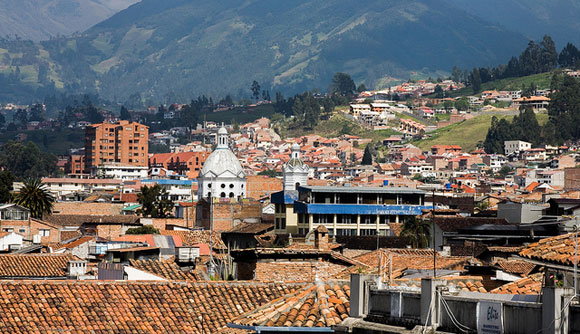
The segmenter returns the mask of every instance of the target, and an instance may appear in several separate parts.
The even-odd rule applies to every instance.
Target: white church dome
[[[218,132],[218,144],[216,148],[209,156],[206,160],[200,173],[200,177],[207,178],[222,176],[228,176],[223,174],[231,173],[231,176],[240,177],[245,177],[245,175],[241,164],[236,156],[230,149],[228,143],[228,133],[226,129],[222,127]]]

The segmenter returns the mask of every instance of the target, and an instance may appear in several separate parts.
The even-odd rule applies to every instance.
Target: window
[[[235,196],[233,192],[230,192],[229,195],[230,198],[234,198]]]
[[[21,233],[26,233],[26,229],[19,229],[18,232]]]
[[[14,231],[14,229],[12,228],[3,228],[3,230],[2,228],[3,232],[7,232],[10,233]]]
[[[50,235],[50,230],[48,229],[40,229],[39,231],[39,235],[45,237],[51,236]]]
[[[220,195],[221,198],[225,198],[226,196],[225,192],[222,192]]]
[[[225,184],[221,184],[221,188],[225,188],[226,187]]]
[[[233,183],[232,185],[231,183],[229,186],[230,189],[233,189],[234,187]]]

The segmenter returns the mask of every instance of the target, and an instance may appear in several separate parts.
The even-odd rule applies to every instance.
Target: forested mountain
[[[580,45],[580,22],[578,18],[580,14],[580,1],[574,0],[454,0],[448,0],[450,4],[488,21],[501,25],[513,31],[518,32],[530,39],[536,39],[545,34],[551,35],[561,48],[568,42]]]
[[[126,8],[139,0],[1,0],[0,5],[0,36],[8,35],[37,41],[49,39],[51,37],[69,35],[76,32],[83,32],[87,29]]]
[[[56,39],[39,44],[14,47],[14,41],[0,41],[0,47],[6,50],[0,57],[0,72],[9,83],[20,82],[67,88],[71,90],[98,92],[108,99],[121,100],[140,92],[142,98],[161,99],[165,96],[196,96],[203,93],[214,97],[231,93],[238,97],[249,96],[251,82],[256,79],[264,89],[292,92],[315,88],[326,90],[334,72],[349,72],[358,83],[363,82],[368,86],[377,86],[392,77],[408,79],[411,72],[434,74],[441,70],[449,71],[455,64],[463,68],[504,63],[524,48],[528,41],[522,34],[512,32],[459,9],[445,0],[370,0],[366,1],[342,0],[226,0],[216,1],[194,0],[143,0],[99,24],[78,37]]]

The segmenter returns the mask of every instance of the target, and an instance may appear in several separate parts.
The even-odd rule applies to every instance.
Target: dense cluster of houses
[[[498,326],[505,332],[535,332],[547,328],[549,333],[562,326],[576,331],[580,326],[580,307],[572,290],[575,285],[574,231],[580,211],[580,172],[576,145],[535,147],[524,141],[505,141],[505,155],[489,154],[482,149],[466,152],[459,145],[435,145],[425,151],[396,137],[386,138],[369,164],[361,164],[368,139],[347,135],[329,139],[315,134],[283,139],[272,128],[269,119],[262,118],[238,127],[207,124],[193,131],[194,140],[188,144],[171,143],[172,153],[148,154],[146,166],[116,165],[92,177],[83,173],[73,173],[65,178],[43,178],[46,188],[58,198],[51,213],[34,219],[27,208],[14,204],[0,204],[0,297],[4,311],[0,316],[0,332],[24,332],[273,333],[277,332],[406,333],[406,327],[429,326],[450,332],[470,331],[480,324]],[[160,185],[175,204],[171,219],[141,215],[139,196],[142,186]],[[521,316],[501,316],[500,324],[488,324],[478,311],[490,306],[499,312]],[[134,140],[139,126],[122,123]],[[389,115],[388,107],[376,104],[371,112]],[[420,123],[401,119],[407,132]],[[558,313],[564,308],[570,316],[563,320]],[[165,134],[151,133],[149,137],[155,141]]]

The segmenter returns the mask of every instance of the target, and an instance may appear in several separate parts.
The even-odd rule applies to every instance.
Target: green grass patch
[[[466,153],[473,150],[484,141],[488,131],[491,126],[491,120],[494,115],[500,119],[504,118],[510,121],[513,119],[513,115],[489,114],[484,114],[471,119],[442,128],[430,133],[431,137],[429,138],[413,142],[413,144],[424,150],[428,150],[432,145],[460,145]],[[545,125],[548,121],[548,116],[546,113],[536,114],[536,116],[540,125]]]
[[[291,129],[282,129],[281,137],[297,137],[312,134],[316,134],[328,138],[334,138],[345,134],[357,136],[363,138],[368,138],[374,141],[379,141],[394,135],[399,135],[399,132],[391,129],[386,129],[373,131],[363,126],[359,123],[346,117],[341,113],[335,113],[330,119],[321,121],[319,123],[314,129],[295,128]]]

